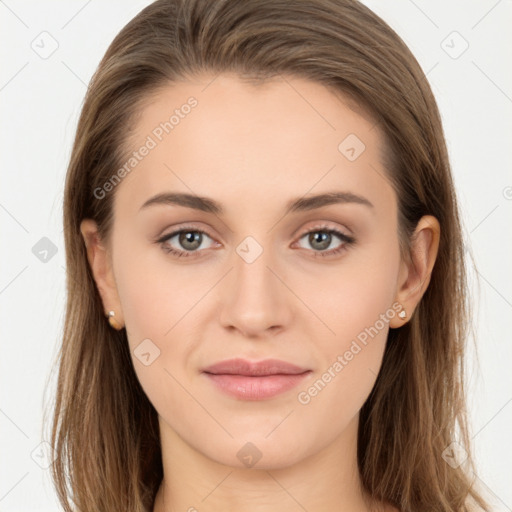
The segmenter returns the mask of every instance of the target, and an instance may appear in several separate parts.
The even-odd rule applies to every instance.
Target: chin
[[[283,444],[283,441],[277,438],[273,439],[258,435],[253,437],[249,434],[240,439],[240,438],[231,439],[223,446],[217,443],[214,444],[216,448],[215,452],[208,451],[202,453],[209,458],[220,464],[241,469],[253,469],[270,470],[283,469],[291,466],[299,462],[308,455],[305,452],[297,450],[297,445],[296,438],[289,433],[290,444]]]

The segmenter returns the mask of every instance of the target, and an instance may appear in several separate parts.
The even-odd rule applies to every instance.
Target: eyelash
[[[314,257],[332,257],[337,255],[351,246],[355,244],[356,241],[354,237],[345,234],[335,229],[330,228],[327,226],[317,226],[303,233],[299,238],[300,241],[305,236],[314,233],[320,232],[337,235],[344,243],[337,248],[329,251],[314,251]],[[204,234],[213,239],[208,232],[205,231],[192,226],[184,226],[177,230],[156,240],[164,251],[176,257],[193,257],[198,251],[179,251],[166,244],[167,241],[177,235],[183,232],[191,232]]]

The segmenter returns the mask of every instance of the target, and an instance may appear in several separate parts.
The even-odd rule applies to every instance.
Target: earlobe
[[[411,259],[408,263],[402,262],[399,285],[396,299],[402,306],[406,313],[405,318],[395,317],[390,323],[390,327],[394,328],[399,327],[405,323],[411,316],[429,285],[432,271],[437,257],[440,238],[440,226],[438,221],[434,216],[426,215],[421,218],[416,227],[411,239]]]
[[[88,261],[97,287],[103,303],[104,313],[107,318],[111,319],[110,311],[115,311],[115,326],[109,321],[110,324],[115,328],[122,325],[122,313],[108,250],[102,242],[98,232],[98,228],[96,222],[91,219],[83,219],[80,225],[80,229],[86,246]]]

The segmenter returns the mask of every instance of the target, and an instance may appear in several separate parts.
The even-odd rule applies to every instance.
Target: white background
[[[2,354],[0,358],[0,511],[60,511],[48,472],[35,462],[44,461],[43,400],[52,397],[54,382],[50,373],[63,323],[65,296],[65,260],[62,227],[63,183],[80,108],[89,79],[116,33],[149,1],[122,1],[76,0],[64,2],[0,0],[0,157],[1,167],[0,210],[1,235],[0,302]],[[441,111],[468,245],[474,253],[476,269],[469,262],[474,291],[476,339],[479,365],[471,346],[468,361],[469,406],[477,467],[477,478],[497,511],[512,511],[512,444],[510,438],[512,422],[512,384],[510,373],[512,346],[510,335],[512,299],[511,272],[512,239],[511,235],[512,183],[511,167],[512,117],[512,2],[508,0],[455,1],[437,0],[365,0],[366,4],[388,22],[409,45],[428,77]],[[43,263],[33,252],[33,247],[45,236],[55,245],[56,254]],[[44,45],[47,50],[55,39],[58,49],[47,58],[41,58],[32,47]]]

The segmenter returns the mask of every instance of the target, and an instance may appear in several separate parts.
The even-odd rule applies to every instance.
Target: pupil
[[[180,235],[180,242],[184,248],[191,250],[195,249],[200,246],[201,238],[202,234],[197,232],[185,232]],[[187,245],[191,243],[191,246]]]
[[[311,234],[310,235],[310,243],[312,244],[313,248],[317,242],[317,239],[319,239],[319,243],[316,248],[323,249],[327,248],[330,244],[330,240],[331,234],[326,232],[316,232]]]

